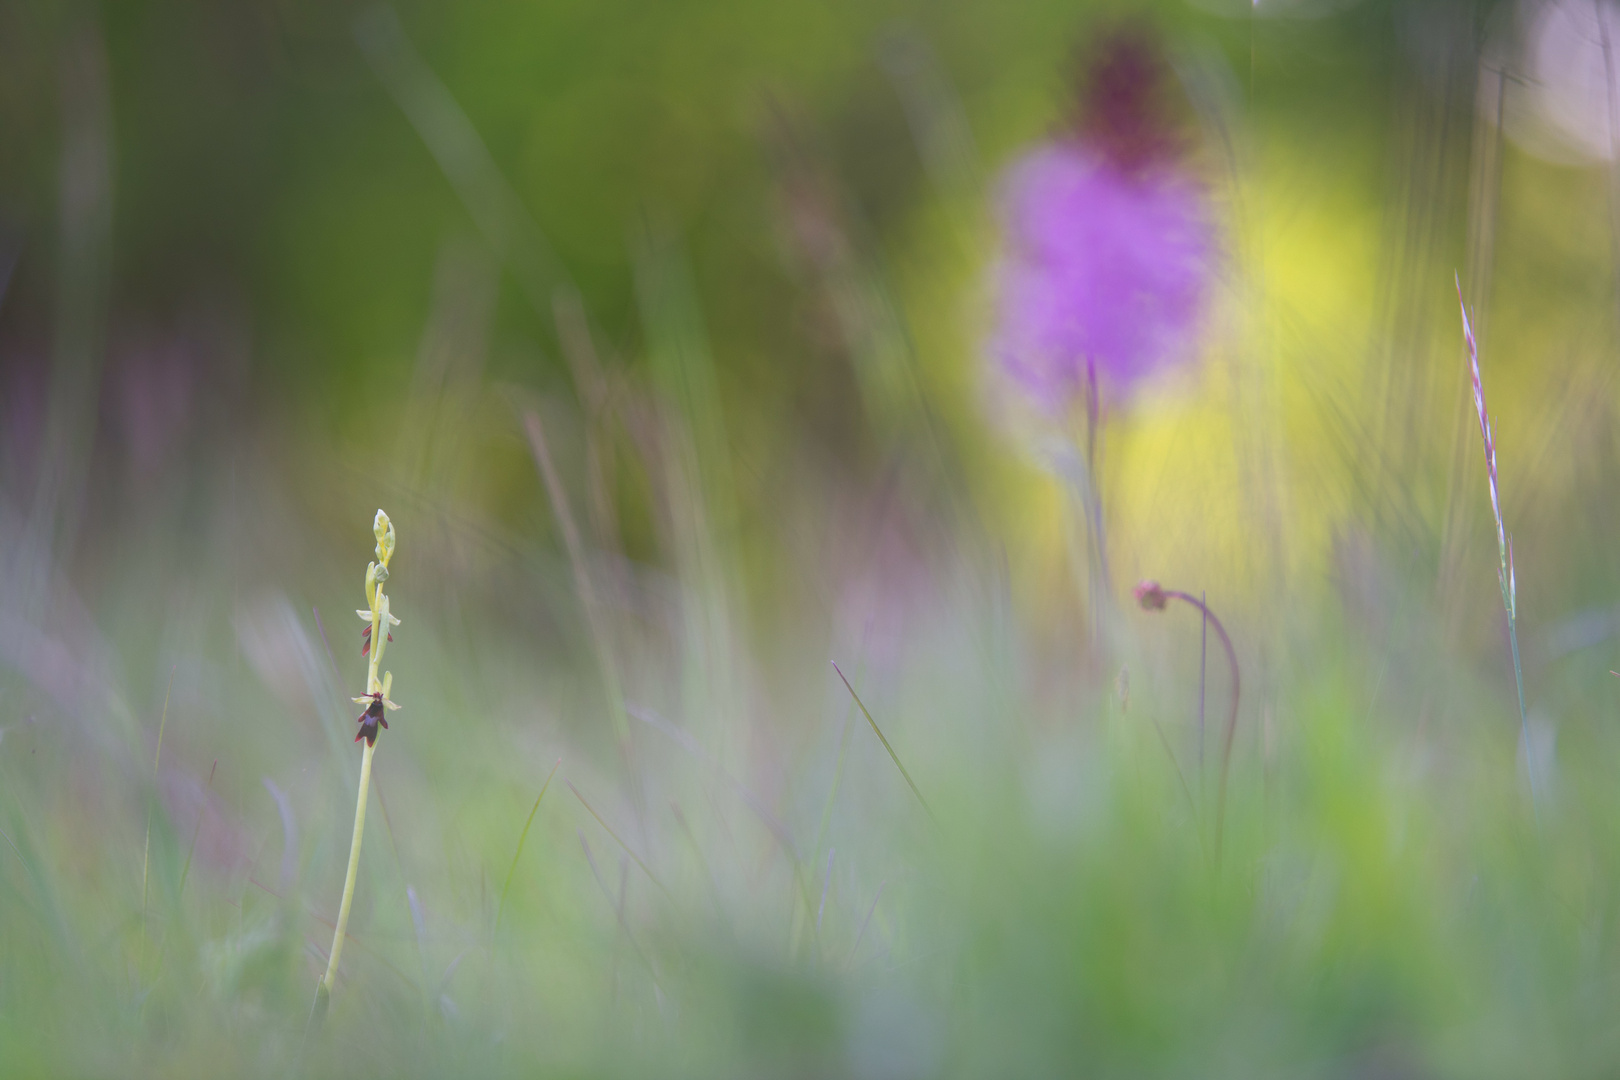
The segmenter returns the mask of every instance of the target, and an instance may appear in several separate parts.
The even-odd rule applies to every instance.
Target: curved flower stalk
[[[365,695],[352,699],[368,707],[357,719],[359,729],[354,741],[364,741],[355,818],[344,887],[327,968],[318,985],[310,1025],[317,1028],[324,1017],[338,969],[355,887],[364,829],[371,767],[379,728],[387,729],[386,712],[400,708],[390,698],[392,672],[379,672],[386,645],[392,638],[389,628],[401,622],[391,614],[389,599],[384,589],[396,541],[395,529],[385,512],[378,509],[374,523],[377,559],[369,564],[364,582],[368,608],[356,612],[367,624],[362,631],[362,655],[369,658]]]
[[[1146,611],[1163,611],[1171,599],[1179,600],[1198,610],[1216,633],[1226,653],[1231,673],[1231,699],[1229,716],[1223,740],[1215,826],[1215,866],[1219,869],[1221,856],[1227,781],[1240,701],[1240,670],[1236,654],[1230,638],[1223,625],[1203,600],[1184,591],[1164,589],[1157,581],[1144,580],[1135,587],[1134,595],[1141,608]]]

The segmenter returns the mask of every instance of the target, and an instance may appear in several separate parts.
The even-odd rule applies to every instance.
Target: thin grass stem
[[[1196,821],[1199,811],[1199,807],[1184,773],[1175,754],[1163,727],[1156,716],[1151,718],[1152,723],[1167,757],[1172,765],[1187,801]]]
[[[619,845],[648,877],[667,897],[671,896],[668,890],[645,862],[635,853],[582,796],[572,782],[565,778],[565,784],[592,816]]]
[[[882,895],[887,883],[886,879],[879,884],[869,909],[860,926],[845,963],[845,969],[848,970],[853,964],[856,955],[865,933]]]
[[[672,801],[669,808],[691,847],[702,869],[714,903],[717,917],[724,919],[725,910],[718,884],[698,842],[696,837],[678,803]]]
[[[582,830],[575,829],[594,877],[615,914],[618,925],[635,954],[647,970],[661,1007],[662,1001],[662,990],[656,971],[648,958],[636,942],[624,915],[622,903],[616,903],[613,894],[602,877],[592,852]],[[625,849],[634,859],[634,854]]]
[[[829,889],[833,864],[836,848],[829,848],[823,886],[817,912],[816,925],[816,934],[819,939],[826,901]]]
[[[492,944],[499,927],[504,907],[527,837],[542,800],[555,774],[560,766],[561,758],[558,758],[542,787],[523,828],[516,850],[502,889],[497,908],[497,914],[491,934]]]
[[[141,928],[141,944],[139,964],[143,964],[146,950],[150,839],[154,800],[149,801],[143,850]],[[155,788],[159,783],[161,753],[169,704],[171,699],[175,668],[171,666],[171,674],[166,691],[154,761],[153,783]]]
[[[355,887],[362,845],[373,756],[376,745],[368,741],[364,745],[358,789],[356,811],[344,887],[327,968],[319,987],[317,998],[319,1002],[323,996],[328,997],[334,985],[339,964]]]
[[[897,754],[856,692],[835,661],[832,665],[891,758],[922,807],[937,825],[937,818],[899,758]]]
[[[1214,865],[1218,874],[1221,864],[1225,805],[1229,770],[1241,695],[1241,683],[1239,663],[1230,638],[1222,623],[1203,600],[1183,591],[1163,589],[1156,581],[1144,581],[1137,586],[1135,594],[1139,604],[1146,610],[1162,610],[1169,599],[1178,599],[1200,611],[1207,625],[1214,629],[1228,658],[1232,685],[1230,711],[1223,739],[1217,799],[1214,852]]]
[[[217,767],[217,758],[211,767],[209,778],[204,790],[204,801],[200,809],[190,844],[177,891],[177,898],[182,896],[189,873],[203,820],[207,807],[206,796],[211,790],[211,786]]]
[[[828,830],[844,768],[852,718],[851,711],[847,709],[840,735],[839,744],[834,773],[823,808],[815,841],[810,854],[812,864],[819,860],[819,854]],[[858,666],[856,678],[861,678],[861,670]]]
[[[558,472],[554,463],[539,415],[531,410],[523,414],[524,428],[567,551],[577,596],[596,657],[614,736],[626,769],[627,782],[634,789],[634,772],[631,756],[631,745],[614,643],[603,616],[586,559],[583,541]]]
[[[1521,736],[1523,740],[1527,771],[1531,790],[1533,814],[1539,824],[1539,799],[1536,776],[1536,768],[1524,697],[1522,668],[1516,630],[1516,613],[1510,611],[1508,621],[1509,636],[1514,667],[1518,707],[1521,721]]]
[[[1231,703],[1228,720],[1223,737],[1217,796],[1215,847],[1215,864],[1218,870],[1221,862],[1225,807],[1231,756],[1239,710],[1241,683],[1239,664],[1230,638],[1222,623],[1202,600],[1180,591],[1166,591],[1165,595],[1180,599],[1198,609],[1209,627],[1213,627],[1227,655],[1232,679]]]
[[[1207,655],[1207,645],[1208,615],[1201,612],[1199,692],[1197,717],[1198,725],[1200,779],[1202,780],[1205,758]],[[1201,601],[1207,601],[1207,593],[1201,592]]]

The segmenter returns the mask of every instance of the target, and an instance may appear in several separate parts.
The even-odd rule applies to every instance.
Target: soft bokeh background
[[[1620,1062],[1620,768],[1616,342],[1620,113],[1608,1],[1199,0],[1189,3],[352,3],[0,2],[0,1071],[9,1075],[1110,1076],[1609,1076]],[[1223,249],[1195,356],[1109,411],[1099,466],[1112,580],[1094,583],[1076,490],[987,363],[999,175],[1068,120],[1089,43],[1124,17],[1152,28],[1167,51],[1194,169],[1216,209]],[[304,1035],[341,891],[358,768],[350,697],[364,686],[355,619],[377,506],[396,521],[394,727],[380,740],[350,941],[324,1030]],[[1531,751],[1524,754],[1453,276],[1475,311],[1515,561]],[[1234,638],[1243,684],[1222,828],[1216,826],[1227,665],[1191,607],[1147,614],[1128,603],[1139,577],[1205,596]],[[927,802],[915,796],[828,662],[838,661]]]

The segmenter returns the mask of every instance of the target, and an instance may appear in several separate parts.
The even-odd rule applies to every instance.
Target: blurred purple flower
[[[1122,392],[1185,353],[1203,307],[1214,247],[1213,225],[1203,190],[1168,163],[1136,167],[1075,138],[1041,145],[1014,164],[1005,178],[1002,196],[1006,251],[996,271],[997,325],[990,343],[991,357],[1021,389],[1048,412],[1061,412],[1096,379]]]
[[[1006,375],[1048,413],[1062,413],[1083,393],[1094,429],[1100,406],[1098,382],[1123,395],[1150,373],[1186,354],[1203,307],[1216,242],[1205,191],[1179,166],[1184,146],[1177,96],[1158,39],[1149,25],[1130,21],[1097,34],[1076,90],[1075,111],[1061,136],[1032,150],[1010,168],[1002,187],[1005,252],[996,273],[999,312],[990,352]]]

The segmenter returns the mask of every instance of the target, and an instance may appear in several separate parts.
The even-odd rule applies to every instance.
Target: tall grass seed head
[[[1516,586],[1512,555],[1511,538],[1507,536],[1500,501],[1495,437],[1486,402],[1478,358],[1478,344],[1460,286],[1460,275],[1454,277],[1470,371],[1473,400],[1481,433],[1488,485],[1499,550],[1499,578],[1506,610],[1511,619],[1516,614]]]

